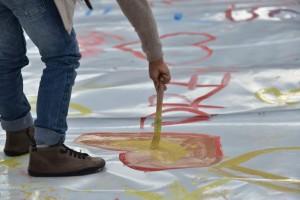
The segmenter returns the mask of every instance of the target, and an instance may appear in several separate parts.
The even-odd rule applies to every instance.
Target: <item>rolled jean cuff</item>
[[[35,140],[37,145],[53,145],[60,144],[64,143],[65,139],[65,134],[61,134],[49,129],[39,127],[35,127]]]
[[[33,126],[33,119],[30,112],[23,117],[12,121],[1,120],[1,125],[4,130],[7,131],[13,132],[23,130],[25,129]]]

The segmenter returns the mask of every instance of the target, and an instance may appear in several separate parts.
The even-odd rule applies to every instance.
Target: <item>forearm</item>
[[[154,61],[162,59],[163,55],[162,51],[162,47],[159,36],[156,23],[152,12],[149,3],[145,0],[117,0],[117,1],[123,12],[127,17],[135,29],[142,43],[143,50],[146,54],[149,61]]]

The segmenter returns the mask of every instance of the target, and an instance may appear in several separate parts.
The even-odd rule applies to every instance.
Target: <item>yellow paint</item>
[[[84,116],[92,114],[93,112],[92,110],[85,106],[77,103],[70,102],[69,108],[71,109],[69,110],[73,110],[78,112],[69,112],[69,116]],[[37,98],[33,96],[29,98],[29,102],[31,105],[33,112],[35,111],[34,108],[36,107],[37,99]]]
[[[279,89],[275,87],[270,87],[272,88],[268,88],[262,89],[255,93],[255,96],[260,100],[264,102],[269,104],[286,105],[291,105],[295,104],[300,103],[300,88],[294,89],[292,89],[287,92],[283,92],[279,90]]]
[[[274,148],[259,150],[247,153],[232,159],[224,161],[218,165],[209,169],[213,172],[224,177],[248,182],[274,190],[283,192],[300,193],[300,179],[294,179],[283,176],[277,175],[270,173],[241,166],[240,165],[244,163],[261,155],[278,152],[295,151],[300,151],[300,147],[282,147],[280,148]],[[242,173],[256,177],[256,176],[264,178],[265,180],[269,180],[269,182],[259,180],[255,180],[255,178],[251,178],[244,176],[239,176],[224,170],[228,169],[234,172]],[[279,185],[283,183],[288,184],[290,186],[283,185]]]
[[[40,187],[39,183],[38,182],[36,186],[32,184],[24,184],[20,186],[20,191],[23,193],[24,197],[23,199],[26,200],[38,199],[39,200],[52,200],[63,199],[61,198],[52,196],[51,193],[51,192],[55,192],[55,189],[50,187],[49,187],[47,191],[46,191],[41,188]]]
[[[161,134],[162,125],[161,127],[162,119],[162,110],[163,102],[164,92],[164,88],[163,84],[158,84],[156,108],[155,122],[154,127],[154,135],[152,140],[151,147],[153,149],[157,149],[159,146]]]
[[[215,192],[211,194],[206,194],[208,191],[218,187],[225,184],[229,182],[231,180],[225,179],[222,179],[215,181],[205,186],[190,192],[181,184],[179,182],[175,182],[169,186],[169,192],[164,195],[154,192],[146,192],[142,191],[128,190],[127,193],[132,195],[137,196],[144,200],[196,200],[215,197],[214,198],[220,197],[220,196],[226,199],[226,195],[228,194],[228,191],[224,192],[219,192],[217,193]]]
[[[174,200],[178,200],[185,199],[183,198],[189,194],[189,193],[186,189],[186,188],[182,186],[179,182],[175,182],[170,186],[169,191],[170,191],[172,196],[173,196]]]
[[[184,157],[188,154],[188,151],[183,147],[180,144],[163,139],[160,142],[160,144],[157,149],[150,149],[149,147],[151,143],[151,140],[141,140],[129,139],[131,140],[126,140],[114,141],[109,144],[113,146],[114,147],[128,149],[129,146],[133,150],[141,152],[141,154],[145,153],[149,153],[153,158],[155,160],[157,160],[163,163],[173,163],[179,160]]]
[[[54,197],[50,196],[47,196],[43,199],[46,200],[58,200]]]
[[[255,151],[247,153],[232,159],[228,160],[225,161],[219,164],[218,167],[225,167],[239,165],[252,159],[258,156],[271,153],[278,152],[295,151],[300,151],[300,147],[281,147],[279,148],[272,148],[260,150]]]
[[[157,149],[159,146],[161,134],[161,127],[162,129],[161,122],[162,122],[161,115],[161,110],[160,112],[156,112],[155,122],[154,131],[154,135],[152,139],[151,146],[152,149]]]
[[[227,168],[235,171],[237,171],[251,175],[258,176],[259,176],[266,179],[275,180],[282,180],[286,179],[286,177],[272,174],[271,173],[263,172],[261,171],[248,168],[239,166],[232,166]]]
[[[255,180],[255,178],[244,177],[242,176],[238,176],[232,173],[228,172],[225,171],[219,168],[214,167],[210,169],[208,169],[212,172],[214,172],[214,173],[227,178],[227,179],[238,180],[247,182],[274,190],[276,191],[294,193],[300,193],[300,191],[299,186],[294,187],[282,186],[278,184],[281,182],[283,181],[278,181],[274,183],[274,181],[270,182]],[[285,180],[284,182],[286,182]]]
[[[162,195],[152,192],[148,192],[133,190],[128,190],[127,193],[131,195],[137,196],[143,199],[144,200],[165,200],[165,199]]]
[[[15,168],[21,165],[21,164],[17,159],[13,158],[13,159],[2,160],[0,161],[0,165],[3,165],[9,168]]]
[[[79,111],[79,115],[88,115],[92,114],[92,110],[87,107],[84,106],[76,103],[72,103],[71,101],[70,105],[70,109],[72,109],[78,111]],[[76,114],[69,113],[71,114],[69,115],[75,116]]]

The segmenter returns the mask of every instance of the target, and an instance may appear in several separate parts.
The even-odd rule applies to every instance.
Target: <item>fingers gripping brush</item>
[[[151,149],[157,149],[159,145],[161,133],[161,129],[162,115],[162,108],[164,92],[164,86],[161,84],[158,85],[157,94],[156,112],[154,124],[154,133],[151,144]]]

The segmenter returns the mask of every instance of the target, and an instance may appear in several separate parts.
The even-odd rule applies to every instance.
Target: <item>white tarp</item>
[[[155,109],[155,93],[152,83],[148,77],[147,63],[142,57],[138,38],[114,1],[94,0],[94,12],[89,12],[85,7],[79,6],[75,19],[75,27],[83,56],[72,96],[69,115],[69,129],[67,137],[67,144],[92,154],[104,157],[107,161],[106,169],[102,173],[81,177],[57,178],[32,178],[26,175],[28,156],[24,156],[13,159],[0,154],[0,199],[27,199],[59,200],[65,199],[130,200],[188,200],[209,199],[251,200],[284,199],[295,200],[300,199],[300,38],[300,1],[294,0],[152,0],[152,7],[158,22],[167,62],[171,65],[172,81],[165,95],[163,111],[163,144],[167,145],[166,150],[154,155],[147,150],[147,141],[150,137]],[[25,92],[34,108],[42,67],[37,48],[27,39],[28,53],[31,63],[24,71]],[[4,147],[5,135],[1,134],[0,146]],[[144,119],[144,129],[140,128],[140,118]]]

